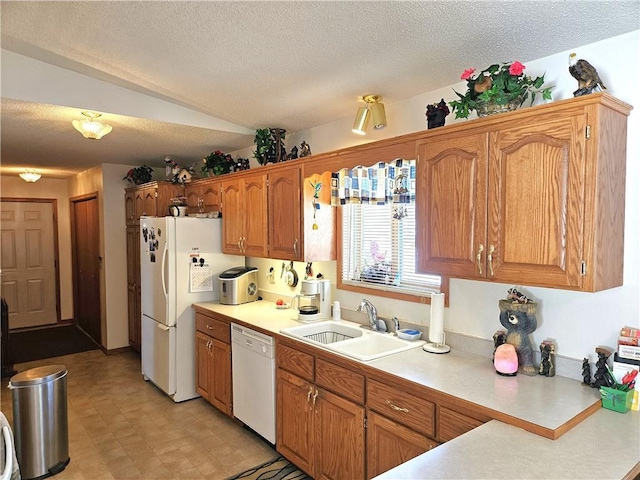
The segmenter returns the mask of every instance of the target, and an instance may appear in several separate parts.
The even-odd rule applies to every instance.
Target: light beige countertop
[[[531,433],[523,429],[494,420],[483,425],[387,472],[375,479],[479,478],[622,478],[640,462],[640,412],[618,413],[601,408],[555,440]],[[579,381],[563,377],[524,376],[504,377],[496,374],[489,359],[457,350],[441,355],[428,353],[418,348],[367,362],[369,366],[484,407],[493,411],[496,418],[507,417],[542,427],[553,437],[553,430],[565,431],[570,420],[599,403],[599,390],[583,386]],[[238,306],[221,305],[217,303],[202,303],[197,306],[272,333],[278,333],[282,328],[299,325],[295,310],[277,310],[273,302],[260,301]]]

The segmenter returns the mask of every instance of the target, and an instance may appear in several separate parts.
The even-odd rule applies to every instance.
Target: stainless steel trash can
[[[16,455],[23,479],[45,478],[63,470],[70,461],[68,449],[67,384],[67,368],[63,365],[51,365],[34,368],[14,375],[9,382],[9,387],[12,391],[13,414]]]

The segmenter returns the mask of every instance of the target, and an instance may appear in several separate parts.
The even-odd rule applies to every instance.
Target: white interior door
[[[167,326],[157,322],[143,314],[142,316],[142,340],[141,345],[142,373],[163,391],[169,395],[175,394],[176,390],[176,328]]]
[[[0,235],[2,279],[2,294],[9,307],[9,329],[55,324],[58,320],[54,239],[53,202],[37,202],[1,201],[1,230]]]

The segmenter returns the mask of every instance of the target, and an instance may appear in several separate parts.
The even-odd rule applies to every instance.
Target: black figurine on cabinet
[[[591,366],[590,366],[588,358],[584,357],[582,364],[582,367],[583,385],[590,386],[591,384]]]
[[[602,348],[596,348],[596,352],[598,356],[598,359],[596,363],[596,371],[594,375],[594,380],[591,386],[595,388],[599,388],[603,386],[609,386],[609,374],[607,368],[607,361],[611,353],[609,350]]]
[[[428,129],[440,127],[444,125],[446,116],[451,112],[443,98],[439,103],[435,104],[436,103],[427,105],[426,109],[427,125]]]

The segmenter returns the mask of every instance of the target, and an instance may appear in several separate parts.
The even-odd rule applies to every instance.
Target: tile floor
[[[68,415],[70,463],[64,471],[53,477],[57,480],[76,479],[222,479],[274,458],[277,454],[271,445],[252,432],[238,425],[200,398],[176,404],[153,385],[144,381],[140,372],[140,357],[132,352],[107,356],[98,350],[60,357],[15,365],[16,370],[21,371],[41,365],[64,364],[68,370]],[[9,379],[3,379],[0,397],[0,408],[12,424],[12,402],[10,389],[6,388]]]

